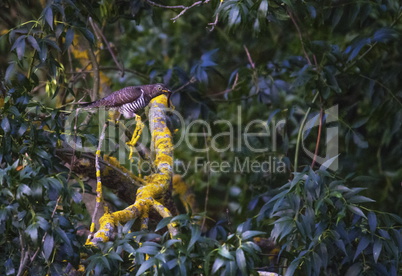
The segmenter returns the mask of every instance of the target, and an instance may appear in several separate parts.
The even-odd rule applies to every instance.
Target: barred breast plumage
[[[120,90],[116,91],[109,95],[99,100],[89,103],[81,105],[84,108],[91,108],[104,107],[110,109],[117,109],[126,119],[133,118],[137,112],[147,106],[153,98],[162,94],[168,94],[172,92],[162,84],[152,84],[150,85],[134,86],[126,87]]]

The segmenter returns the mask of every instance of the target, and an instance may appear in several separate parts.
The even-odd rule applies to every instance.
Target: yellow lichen
[[[195,196],[189,187],[185,182],[181,176],[176,174],[177,175],[174,175],[172,180],[173,188],[173,192],[178,195],[180,200],[186,209],[187,212],[194,211],[196,211],[196,205]]]
[[[162,198],[163,195],[169,188],[173,167],[173,150],[172,137],[170,131],[167,127],[163,110],[167,105],[167,98],[164,94],[153,99],[150,104],[150,127],[154,147],[153,151],[155,152],[154,166],[157,171],[145,179],[145,185],[137,190],[136,200],[134,204],[123,210],[115,212],[111,214],[106,213],[100,220],[100,229],[94,234],[94,241],[100,240],[105,242],[109,240],[110,233],[117,223],[124,223],[134,218],[141,218],[141,228],[146,229],[149,217],[149,209],[152,207],[163,217],[171,216],[170,210],[154,199]],[[172,236],[178,234],[177,230],[173,224],[169,224],[168,228]],[[140,133],[135,132],[133,138],[130,142],[134,147],[137,137]]]

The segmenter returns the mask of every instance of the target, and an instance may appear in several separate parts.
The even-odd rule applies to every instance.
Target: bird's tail
[[[93,107],[91,105],[95,102],[90,102],[88,103],[80,104],[79,107],[83,109],[87,109]]]
[[[102,101],[103,99],[100,100],[91,102],[82,104],[81,103],[80,108],[87,109],[100,107],[105,106],[105,103]]]

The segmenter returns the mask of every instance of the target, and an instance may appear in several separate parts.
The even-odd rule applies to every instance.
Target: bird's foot
[[[142,121],[140,116],[136,115],[136,126],[131,139],[130,141],[126,143],[130,148],[130,151],[129,160],[131,160],[133,155],[135,146],[139,139],[142,133],[144,127],[144,123]]]

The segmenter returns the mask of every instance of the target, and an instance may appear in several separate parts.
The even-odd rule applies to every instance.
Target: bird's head
[[[155,84],[152,92],[153,96],[153,97],[163,94],[167,94],[168,96],[172,93],[165,85],[161,84]]]
[[[152,96],[154,97],[158,96],[162,94],[166,94],[168,97],[168,104],[170,108],[170,97],[172,93],[171,89],[170,91],[164,84],[157,83],[159,84],[155,84],[152,92]]]

